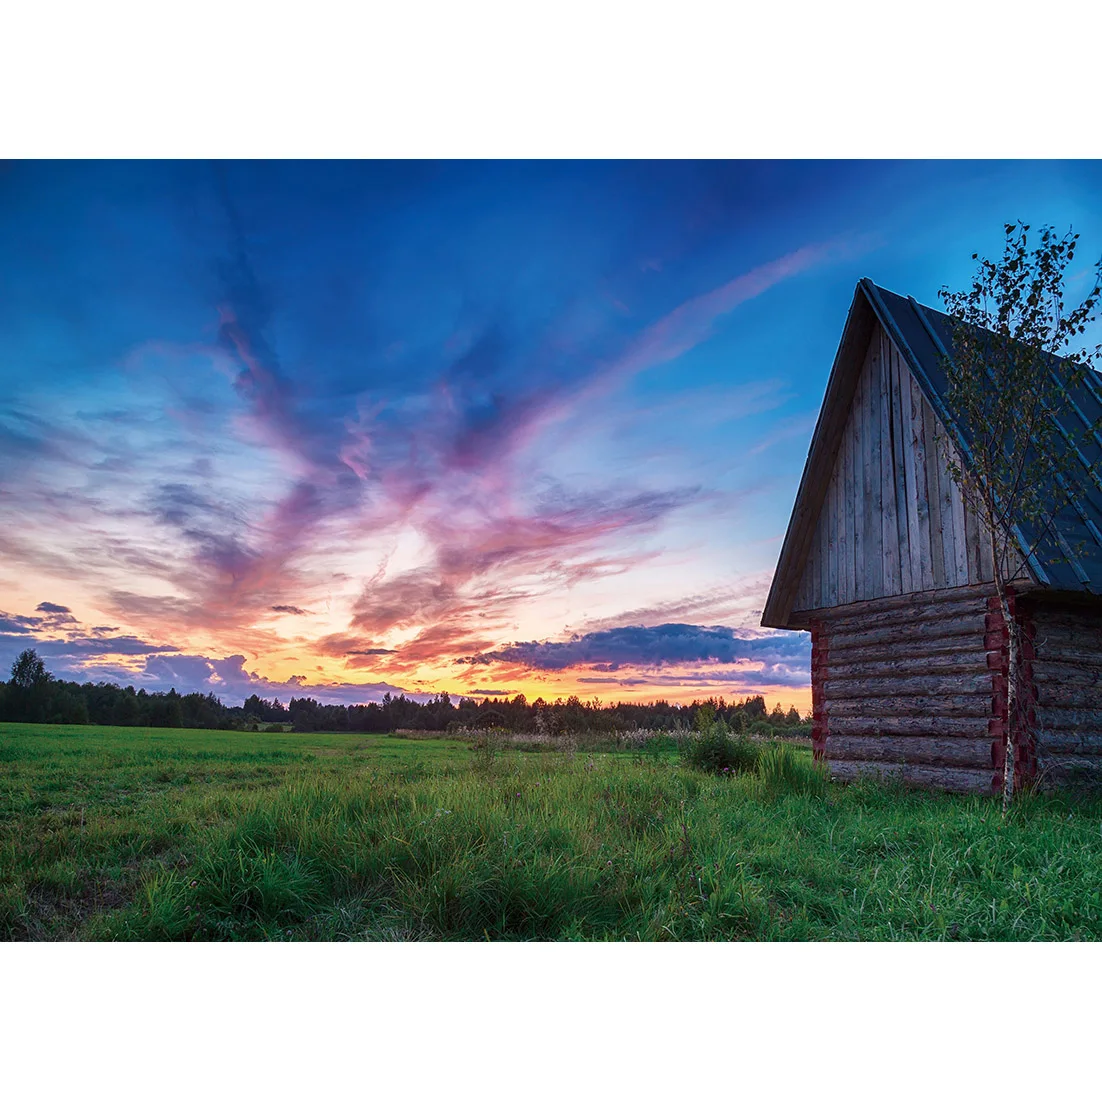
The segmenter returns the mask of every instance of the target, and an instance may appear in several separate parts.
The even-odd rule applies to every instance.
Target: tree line
[[[522,693],[511,698],[477,699],[440,693],[424,702],[388,693],[381,702],[358,705],[325,704],[308,697],[292,697],[287,705],[252,694],[239,706],[228,706],[212,693],[150,692],[104,681],[79,683],[54,677],[34,650],[25,650],[13,664],[9,681],[0,683],[0,721],[150,727],[172,727],[255,731],[273,725],[302,732],[337,731],[384,733],[400,730],[429,731],[498,728],[514,731],[567,735],[585,731],[615,733],[634,729],[663,730],[694,726],[698,710],[706,709],[737,731],[757,726],[788,729],[806,723],[794,706],[786,711],[777,704],[770,713],[761,695],[729,701],[715,697],[683,705],[660,700],[649,704],[582,702],[577,696],[549,701],[540,698],[529,702]]]

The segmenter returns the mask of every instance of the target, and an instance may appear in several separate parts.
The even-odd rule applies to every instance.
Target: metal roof
[[[1074,451],[1079,492],[1069,506],[1057,515],[1048,534],[1040,536],[1025,525],[1018,535],[1019,548],[1024,558],[1036,542],[1036,553],[1027,561],[1034,582],[1054,589],[1102,593],[1102,438],[1096,430],[1087,432],[1102,418],[1102,391],[1097,374],[1089,371],[1086,378],[1069,391],[1067,404],[1052,414],[1060,430],[1056,446]],[[954,434],[967,458],[967,439],[947,400],[948,384],[944,368],[945,357],[951,358],[952,330],[949,316],[877,286],[865,278],[860,283],[882,325],[887,329],[941,420]],[[1060,374],[1062,361],[1053,356],[1053,373]]]
[[[761,622],[769,626],[787,626],[793,588],[805,563],[810,542],[875,319],[887,330],[942,423],[951,431],[967,460],[967,439],[947,403],[948,384],[943,365],[953,343],[949,316],[862,279],[857,286],[830,376],[779,561]],[[1097,431],[1083,434],[1102,417],[1102,381],[1096,372],[1087,372],[1088,378],[1069,391],[1069,400],[1057,420],[1063,447],[1074,449],[1083,492],[1055,518],[1053,533],[1037,541],[1037,532],[1027,530],[1015,532],[1035,584],[1054,590],[1102,594],[1102,438]],[[1060,359],[1054,358],[1054,371],[1059,372]],[[1036,541],[1035,555],[1028,553]]]

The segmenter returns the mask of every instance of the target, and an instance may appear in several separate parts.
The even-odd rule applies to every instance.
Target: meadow
[[[995,801],[909,791],[877,783],[806,785],[808,751],[785,751],[804,763],[793,778],[750,772],[714,775],[689,768],[662,742],[617,752],[477,748],[466,740],[351,734],[264,733],[14,724],[0,724],[0,935],[7,939],[180,940],[868,940],[1093,939],[1102,936],[1102,802],[1064,795],[1028,795],[1004,819]]]

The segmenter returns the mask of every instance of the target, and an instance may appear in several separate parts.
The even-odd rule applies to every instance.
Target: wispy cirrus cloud
[[[813,413],[795,417],[782,419],[769,431],[746,453],[751,456],[760,454],[777,444],[793,439],[805,439],[809,441],[817,419],[817,414]]]
[[[555,495],[540,512],[524,516],[485,517],[481,526],[469,528],[443,513],[425,521],[435,552],[430,564],[367,585],[354,605],[350,628],[372,640],[396,628],[420,627],[415,637],[397,648],[384,665],[389,669],[410,669],[431,660],[443,661],[490,645],[517,603],[534,599],[551,588],[574,584],[583,577],[628,569],[644,555],[611,556],[593,553],[607,536],[653,529],[666,515],[696,497],[696,490],[680,494],[641,494],[620,500],[600,501],[588,496]]]
[[[725,620],[736,629],[757,628],[772,578],[772,571],[760,571],[747,577],[734,584],[718,585],[701,592],[654,604],[628,609],[613,616],[583,620],[572,633],[576,635],[622,627],[653,627],[674,621]]]
[[[845,246],[832,241],[796,248],[685,298],[670,281],[671,265],[641,263],[637,236],[616,263],[598,259],[599,277],[571,275],[571,293],[484,296],[477,285],[450,287],[433,339],[419,340],[415,326],[363,350],[362,361],[340,375],[323,362],[340,341],[321,341],[329,316],[304,341],[277,242],[279,227],[235,183],[245,174],[232,166],[218,172],[210,222],[220,236],[215,255],[204,255],[207,335],[181,328],[175,344],[151,330],[119,361],[122,384],[62,416],[36,409],[17,414],[7,444],[29,476],[17,495],[0,498],[0,508],[21,521],[0,532],[0,554],[40,575],[81,579],[90,604],[138,645],[172,639],[165,656],[245,652],[252,662],[302,653],[348,673],[405,680],[473,653],[495,653],[529,608],[567,608],[563,597],[661,564],[667,539],[687,509],[731,502],[690,472],[628,464],[554,469],[554,449],[573,434],[580,442],[651,407],[670,424],[700,415],[711,426],[782,407],[791,389],[771,377],[707,392],[618,409],[625,384],[714,338],[732,311],[788,281],[834,261]],[[687,598],[651,601],[656,616],[737,623],[747,602]],[[632,296],[645,276],[651,298]],[[88,647],[107,636],[87,631]]]
[[[647,327],[607,369],[606,377],[617,378],[674,360],[713,336],[716,322],[739,306],[757,297],[784,281],[832,261],[852,249],[850,240],[834,240],[805,246],[753,268],[710,290],[687,300]]]

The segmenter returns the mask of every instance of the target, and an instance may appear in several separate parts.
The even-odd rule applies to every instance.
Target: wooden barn
[[[995,594],[990,544],[950,476],[942,440],[954,439],[943,365],[952,339],[947,316],[864,280],[858,284],[835,359],[762,622],[763,626],[810,631],[812,639],[813,736],[816,756],[827,760],[832,775],[846,779],[868,770],[900,776],[905,783],[963,792],[1001,789],[1005,734],[1006,631]],[[1102,486],[1099,480],[1102,440],[1096,432],[1078,453],[1089,489],[1057,523],[1056,532],[1025,561],[1029,578],[1016,587],[1013,608],[1024,635],[1022,677],[1030,723],[1015,752],[1018,776],[1055,784],[1102,773]],[[1102,415],[1102,381],[1094,373],[1076,392],[1070,415],[1080,419],[1077,437]]]

